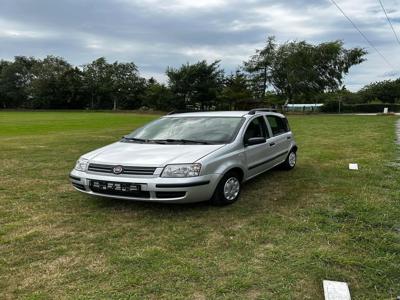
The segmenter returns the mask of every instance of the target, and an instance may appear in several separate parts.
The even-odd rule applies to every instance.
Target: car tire
[[[223,206],[231,204],[237,201],[239,197],[241,190],[241,177],[238,173],[234,171],[230,171],[223,176],[218,184],[212,197],[210,200],[211,204],[217,206]]]
[[[285,161],[281,164],[281,167],[286,170],[290,170],[294,168],[296,164],[297,160],[297,154],[295,150],[293,149],[292,149],[287,156]]]

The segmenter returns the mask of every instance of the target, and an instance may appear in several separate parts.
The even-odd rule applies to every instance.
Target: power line
[[[394,69],[394,68],[391,64],[386,58],[372,43],[367,37],[352,20],[346,14],[337,3],[335,0],[330,0],[338,9],[343,15],[352,25],[360,34],[367,42],[381,57],[386,63],[390,68]]]
[[[383,11],[385,15],[388,22],[389,23],[392,30],[398,43],[400,44],[400,42],[399,38],[397,34],[389,17],[388,16],[387,12],[381,0],[378,0]]]

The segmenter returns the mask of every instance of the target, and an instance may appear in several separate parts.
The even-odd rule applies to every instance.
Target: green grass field
[[[275,169],[245,184],[240,201],[231,206],[220,208],[201,203],[192,205],[167,205],[121,201],[91,197],[73,190],[68,181],[68,174],[81,154],[114,141],[138,126],[157,117],[153,115],[139,115],[123,113],[45,112],[0,112],[0,298],[55,299],[63,298],[136,299],[323,299],[322,279],[348,281],[353,299],[394,299],[400,292],[400,171],[395,139],[395,117],[349,116],[288,116],[299,145],[299,161],[295,170],[288,172]],[[349,162],[359,162],[360,171],[348,171]]]

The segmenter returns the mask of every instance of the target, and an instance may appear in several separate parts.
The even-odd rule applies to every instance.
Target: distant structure
[[[285,111],[288,112],[311,112],[320,111],[321,107],[325,104],[321,103],[308,104],[306,103],[300,103],[296,104],[286,104],[284,107]]]

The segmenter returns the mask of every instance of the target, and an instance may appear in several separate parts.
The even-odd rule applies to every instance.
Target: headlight
[[[76,163],[76,164],[74,169],[78,171],[86,171],[88,164],[88,160],[86,159],[80,158]]]
[[[167,165],[164,169],[160,177],[173,178],[194,177],[199,176],[201,168],[201,164],[197,163],[193,164],[185,164],[171,165]]]

